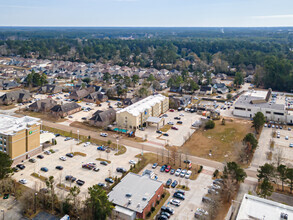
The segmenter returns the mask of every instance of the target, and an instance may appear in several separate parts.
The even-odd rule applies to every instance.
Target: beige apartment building
[[[150,118],[154,119],[154,117],[158,117],[169,109],[169,98],[163,95],[159,94],[155,95],[153,95],[139,101],[127,107],[116,112],[116,120],[118,128],[126,129],[128,130],[132,130],[145,126],[148,119]]]
[[[32,156],[41,152],[42,148],[40,144],[40,119],[26,116],[19,118],[7,115],[0,114],[0,151],[6,153],[13,159],[15,163],[21,162],[23,160],[27,159]]]

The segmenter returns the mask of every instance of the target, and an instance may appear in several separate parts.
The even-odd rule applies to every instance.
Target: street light
[[[38,193],[33,194],[35,195],[34,200],[34,213],[36,213],[36,209],[37,197]]]
[[[79,142],[79,130],[77,130],[78,138],[78,144]]]
[[[40,121],[41,125],[41,131],[42,129],[42,121]]]
[[[1,209],[1,211],[3,214],[3,220],[4,220],[4,209]]]
[[[116,139],[117,147],[117,153],[118,151],[118,146],[119,138],[118,135]]]

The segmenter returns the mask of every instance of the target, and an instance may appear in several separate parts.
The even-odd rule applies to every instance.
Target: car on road
[[[185,200],[185,196],[180,193],[175,192],[173,195],[173,197],[181,200]]]
[[[172,167],[168,165],[165,169],[165,172],[168,172],[166,173],[170,172],[171,168]]]
[[[114,180],[111,178],[105,178],[105,181],[109,183],[114,183]]]
[[[109,136],[108,135],[107,133],[100,133],[100,136],[105,137]]]
[[[63,140],[66,141],[72,140],[71,139],[71,137],[67,137]]]
[[[116,170],[118,172],[122,173],[126,173],[128,171],[126,169],[121,167],[117,167]]]
[[[184,114],[182,113],[178,116],[184,116]]]
[[[171,185],[172,188],[174,188],[178,185],[178,181],[176,180],[175,179]]]
[[[44,172],[48,172],[48,168],[46,167],[41,167],[41,169],[40,170]]]
[[[172,179],[169,178],[166,183],[166,186],[170,186],[172,182]]]
[[[152,169],[155,169],[158,165],[158,163],[155,163],[152,165]]]
[[[25,179],[21,179],[20,178],[19,183],[24,184],[28,183],[27,182],[27,180]]]
[[[103,165],[107,166],[108,164],[108,162],[106,161],[101,161],[100,164]]]
[[[105,151],[106,149],[106,147],[104,146],[100,146],[96,148],[98,149],[96,150]]]
[[[77,184],[80,186],[84,185],[85,181],[79,179],[76,181],[76,185]]]
[[[62,161],[66,161],[68,159],[64,156],[61,156],[59,159]]]
[[[181,202],[177,199],[171,199],[170,201],[170,205],[171,204],[175,206],[180,206]]]
[[[129,163],[130,164],[134,165],[135,163],[136,165],[136,161],[132,160],[130,160]]]
[[[176,170],[175,169],[171,169],[170,172],[171,176],[172,175],[174,174]]]
[[[28,162],[35,163],[36,163],[37,160],[33,158],[32,158],[28,160],[30,161]]]
[[[22,164],[18,164],[15,166],[21,170],[25,169],[25,166]]]
[[[71,158],[75,156],[71,153],[67,153],[66,156]]]
[[[189,179],[192,173],[192,171],[190,170],[188,170],[185,175],[185,178],[188,179]]]
[[[157,129],[156,133],[162,134],[162,131],[158,130]]]
[[[171,208],[166,206],[162,206],[161,208],[161,212],[166,212],[172,215],[174,214],[174,210]]]
[[[59,170],[63,170],[63,167],[61,166],[56,166],[55,168]]]
[[[38,155],[37,158],[42,159],[45,157],[42,155]]]
[[[178,128],[173,126],[172,128],[171,126],[171,129],[176,130],[178,130]]]
[[[66,175],[68,176],[65,176],[65,180],[68,181],[74,182],[76,179],[76,178],[70,175]]]
[[[164,172],[167,166],[168,165],[163,165],[160,170],[160,172]]]
[[[175,176],[179,176],[181,172],[181,168],[178,168],[175,173]]]

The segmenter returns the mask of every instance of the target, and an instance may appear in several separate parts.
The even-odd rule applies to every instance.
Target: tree
[[[243,84],[244,82],[244,78],[242,73],[238,72],[235,74],[234,83],[237,87],[238,86]]]
[[[228,162],[224,168],[223,174],[223,178],[226,179],[230,177],[231,176],[233,181],[237,182],[235,183],[244,182],[244,180],[247,176],[247,175],[243,168],[242,168],[235,162]]]
[[[215,126],[215,122],[212,120],[210,120],[206,122],[205,129],[213,129]]]
[[[260,186],[260,190],[259,195],[264,198],[267,198],[269,195],[270,197],[273,191],[273,187],[269,181],[269,180],[265,178],[262,182]]]
[[[229,101],[232,97],[232,94],[230,93],[228,93],[226,97]]]
[[[244,143],[246,147],[244,149],[246,156],[247,164],[249,161],[249,159],[253,152],[256,147],[257,147],[258,143],[257,139],[255,137],[252,133],[248,133],[244,138],[243,141],[243,145]]]
[[[11,166],[13,162],[9,156],[8,154],[1,152],[0,153],[0,180],[6,177],[11,173],[12,173],[12,171]]]
[[[292,193],[293,187],[293,168],[287,168],[286,173],[287,179],[288,177],[288,181],[290,188],[290,193]]]
[[[131,79],[134,84],[137,84],[139,80],[139,76],[137,75],[132,75]]]
[[[265,165],[258,167],[261,168],[256,171],[258,171],[258,175],[257,176],[259,181],[261,181],[265,179],[268,179],[270,181],[272,180],[275,174],[275,167],[271,164],[265,163],[267,164],[263,164]]]
[[[104,73],[103,77],[103,81],[106,81],[108,83],[111,78],[111,77],[110,73],[106,72],[107,73]]]
[[[73,199],[74,208],[76,205],[76,198],[79,194],[80,192],[80,188],[76,186],[72,187],[71,186],[69,194]]]
[[[236,191],[236,187],[230,175],[229,177],[224,179],[223,184],[223,195],[225,196],[226,202],[230,202],[234,195],[235,195]]]
[[[281,181],[282,185],[282,191],[284,191],[284,182],[286,181],[287,177],[287,169],[285,165],[282,164],[277,167],[278,176]]]
[[[114,207],[113,205],[108,199],[107,193],[99,186],[97,185],[93,185],[93,186],[88,188],[88,192],[90,197],[86,201],[86,206],[89,208],[92,215],[92,219],[101,220],[107,219],[107,217],[111,214],[112,210]]]
[[[82,81],[88,84],[92,81],[91,80],[88,76],[87,78],[82,79]]]
[[[46,183],[47,189],[48,187],[51,193],[52,204],[51,205],[52,211],[53,213],[54,205],[54,199],[55,195],[54,188],[54,181],[55,183],[54,178],[54,176],[50,176],[46,181]]]
[[[258,134],[260,130],[260,128],[264,125],[265,121],[265,118],[262,112],[257,112],[253,118],[253,126],[255,129]]]
[[[147,79],[147,81],[152,82],[155,80],[155,76],[154,78],[153,74],[150,74]]]
[[[154,81],[153,81],[152,85],[153,89],[157,90],[161,90],[161,86],[159,82],[156,80]]]

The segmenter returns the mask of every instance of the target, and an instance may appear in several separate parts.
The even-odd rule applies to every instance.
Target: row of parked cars
[[[177,170],[173,169],[172,169],[170,165],[164,165],[160,168],[160,172],[163,172],[170,173],[170,175],[172,175],[179,176],[183,178],[184,176],[187,179],[189,179],[192,173],[192,171],[190,170],[178,168]],[[155,162],[152,167],[154,169],[158,166],[157,162],[156,164]]]

